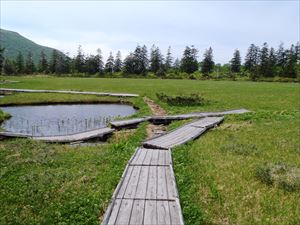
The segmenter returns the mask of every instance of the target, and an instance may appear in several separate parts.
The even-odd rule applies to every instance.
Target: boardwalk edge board
[[[136,97],[140,96],[138,94],[124,93],[117,93],[99,92],[80,91],[62,90],[40,90],[24,89],[20,89],[4,88],[0,88],[0,92],[15,92],[34,93],[55,93],[74,94],[78,94],[97,95],[104,96],[123,97]]]

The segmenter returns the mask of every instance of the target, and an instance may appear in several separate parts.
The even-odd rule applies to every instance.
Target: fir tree
[[[259,61],[260,61],[259,69],[260,75],[266,77],[271,75],[271,68],[269,66],[269,52],[267,43],[265,42],[262,47],[260,51],[259,57],[260,57]]]
[[[46,56],[43,50],[42,50],[40,54],[40,57],[38,67],[38,71],[41,73],[46,73],[48,69],[48,64]]]
[[[185,48],[181,62],[181,69],[182,71],[187,73],[190,74],[198,70],[199,64],[198,66],[197,55],[198,51],[193,47],[195,46],[188,47],[190,46],[186,46],[186,48]]]
[[[233,55],[233,57],[230,62],[230,65],[231,71],[235,73],[239,73],[241,69],[241,58],[239,50],[236,49]]]
[[[245,60],[245,69],[250,72],[250,78],[253,80],[257,80],[259,76],[258,66],[259,64],[259,47],[258,47],[253,44],[251,44],[246,55]]]
[[[114,71],[116,72],[120,72],[122,69],[122,63],[121,52],[119,51],[118,50],[114,64]]]
[[[150,58],[150,71],[156,73],[159,71],[163,69],[163,58],[161,54],[160,49],[154,45],[153,45],[151,49]]]
[[[79,45],[78,48],[77,55],[74,62],[75,71],[81,73],[85,72],[84,71],[85,58],[83,53],[81,45]]]
[[[202,62],[201,68],[201,72],[205,75],[207,76],[208,75],[213,71],[214,67],[213,55],[213,51],[211,47],[209,49],[205,51],[204,56],[204,58]]]
[[[5,59],[3,66],[3,73],[6,75],[10,75],[15,74],[16,71],[15,70],[14,63],[9,60],[10,59]]]
[[[102,54],[102,52],[100,48],[97,49],[96,61],[98,66],[98,70],[99,74],[103,74],[104,72],[104,64]]]
[[[296,78],[297,76],[297,67],[296,69],[297,63],[297,54],[295,50],[295,46],[293,44],[290,49],[286,53],[287,58],[286,63],[284,67],[284,76],[290,78]]]
[[[180,61],[177,57],[174,62],[173,67],[175,70],[179,70],[181,66]]]
[[[31,51],[30,53],[29,51],[26,59],[25,70],[25,72],[28,74],[33,74],[35,71],[35,66],[33,60]]]
[[[166,59],[165,65],[165,69],[168,70],[172,68],[173,58],[171,52],[171,46],[169,46],[168,49]]]
[[[110,52],[110,54],[105,65],[105,72],[109,73],[113,73],[114,72],[113,68],[114,70],[114,58],[112,54],[112,52]]]
[[[17,56],[15,66],[16,72],[17,74],[21,74],[24,73],[24,59],[22,53],[19,51]]]
[[[267,76],[270,77],[274,77],[276,74],[276,65],[277,61],[276,60],[276,55],[275,51],[273,47],[270,48],[269,56],[268,65],[269,63],[268,68],[269,68]]]
[[[52,73],[56,73],[56,69],[58,60],[58,52],[57,50],[53,50],[52,53],[50,62],[49,67],[49,72]]]

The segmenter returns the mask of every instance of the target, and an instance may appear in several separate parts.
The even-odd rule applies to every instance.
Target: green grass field
[[[298,184],[300,177],[300,120],[299,83],[267,83],[220,81],[166,80],[78,78],[32,77],[9,77],[22,82],[2,85],[0,86],[10,88],[47,89],[61,89],[95,91],[136,93],[153,99],[171,114],[186,112],[246,108],[254,112],[243,115],[226,116],[222,125],[210,131],[195,141],[177,148],[173,152],[174,167],[185,221],[187,225],[202,224],[300,224],[300,192]],[[134,150],[145,137],[145,124],[134,132],[118,134],[112,137],[107,145],[75,148],[65,145],[45,144],[27,140],[5,140],[0,142],[0,163],[1,167],[0,192],[0,224],[98,224],[126,164]],[[124,99],[90,96],[78,96],[62,94],[13,94],[0,99],[0,105],[54,102],[83,102],[124,101]],[[156,94],[161,92],[172,95],[199,93],[209,102],[202,106],[172,106],[158,100]],[[276,179],[286,176],[279,182],[264,182],[265,177],[269,178],[267,173],[258,173],[260,167],[280,164],[297,171],[288,175],[287,169],[276,175]],[[150,111],[140,98],[125,99],[140,108],[138,115],[149,115]],[[183,122],[177,122],[170,125],[169,129],[176,127]]]

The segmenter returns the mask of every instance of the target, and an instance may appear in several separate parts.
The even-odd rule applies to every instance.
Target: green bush
[[[181,95],[171,96],[164,93],[156,93],[157,98],[163,102],[165,102],[170,105],[185,106],[193,106],[197,105],[197,106],[201,105],[205,105],[208,101],[203,98],[200,94],[196,93],[192,93],[188,95]]]

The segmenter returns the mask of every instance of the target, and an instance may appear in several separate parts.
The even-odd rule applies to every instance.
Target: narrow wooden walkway
[[[112,200],[104,216],[102,225],[183,225],[184,223],[172,164],[171,151],[171,147],[182,144],[199,136],[208,129],[222,122],[223,117],[207,117],[203,119],[189,123],[177,129],[159,137],[144,142],[144,147],[138,148],[133,156],[129,161],[118,185],[113,195]]]
[[[122,178],[113,195],[112,201],[104,216],[102,225],[166,225],[182,225],[184,224],[177,191],[175,179],[172,166],[171,154],[170,150],[138,148],[132,158],[129,162],[123,174]]]
[[[197,121],[187,124],[164,135],[145,141],[143,144],[144,147],[152,148],[167,149],[175,147],[175,146],[183,144],[198,137],[208,129],[217,125],[223,121],[223,117],[207,117]]]
[[[72,94],[76,94],[91,95],[106,96],[125,97],[136,97],[140,96],[138,94],[120,93],[116,93],[100,92],[96,92],[80,91],[62,90],[40,90],[24,89],[20,89],[4,88],[0,88],[0,93],[3,92],[15,92],[34,93],[57,93]]]
[[[4,138],[7,137],[14,137],[27,138],[31,138],[35,140],[38,140],[48,142],[63,143],[67,143],[81,141],[87,140],[95,138],[102,138],[114,132],[114,129],[106,127],[94,130],[79,133],[67,135],[51,136],[36,137],[34,136],[21,134],[17,134],[9,132],[0,132],[0,137]]]
[[[245,113],[251,111],[244,109],[238,109],[234,110],[231,110],[219,112],[200,112],[185,114],[174,115],[160,116],[150,116],[146,117],[129,119],[112,121],[110,123],[113,128],[120,129],[131,127],[135,127],[140,123],[147,121],[148,121],[155,124],[166,124],[176,120],[195,119],[199,118],[198,119],[206,117],[211,117],[222,116],[232,114],[240,114]]]

